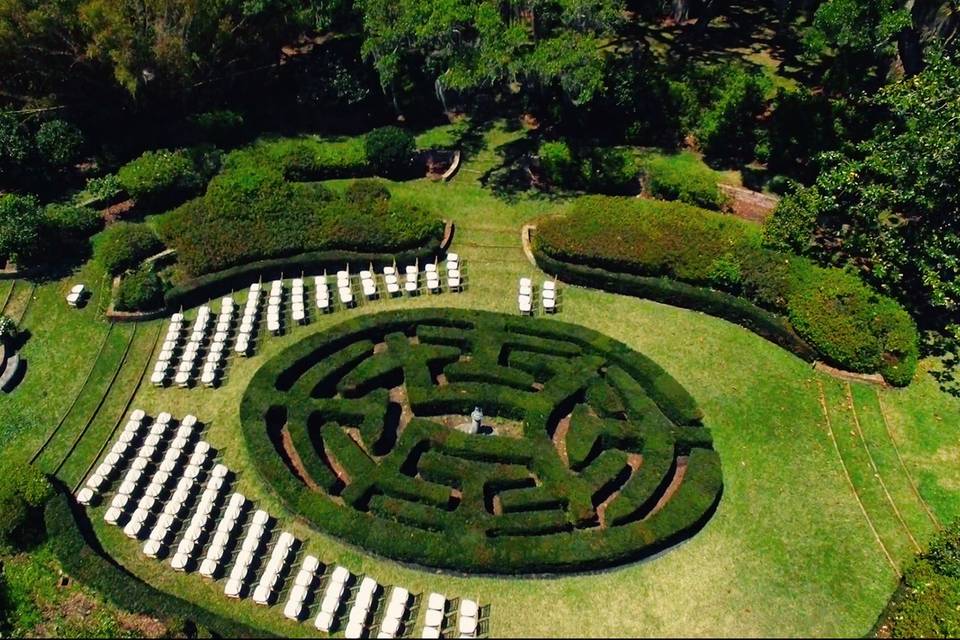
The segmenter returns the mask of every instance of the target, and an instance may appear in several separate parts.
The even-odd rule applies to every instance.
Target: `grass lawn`
[[[522,195],[508,201],[493,196],[480,180],[501,161],[496,148],[523,134],[494,127],[486,133],[487,147],[473,155],[451,183],[415,181],[390,186],[398,194],[414,197],[457,223],[453,249],[462,255],[467,288],[463,293],[376,302],[323,317],[280,338],[262,337],[255,358],[231,360],[222,389],[139,389],[132,404],[151,412],[194,413],[209,426],[205,437],[220,450],[224,462],[239,474],[238,489],[279,518],[322,559],[412,590],[473,597],[492,605],[492,635],[690,636],[695,635],[862,635],[870,629],[896,583],[899,570],[939,523],[960,515],[960,471],[957,467],[960,401],[940,392],[931,377],[922,374],[907,390],[891,390],[841,382],[813,371],[806,363],[738,326],[696,312],[593,290],[561,286],[561,320],[587,326],[625,342],[665,367],[701,404],[723,464],[725,491],[716,515],[696,537],[656,558],[604,573],[540,580],[437,575],[374,558],[314,531],[282,507],[257,477],[239,434],[239,402],[248,381],[268,357],[305,336],[359,313],[414,306],[452,306],[515,313],[517,279],[524,275],[544,278],[524,257],[519,236],[521,224],[564,204]],[[68,310],[61,295],[72,280],[41,286],[24,324],[33,334],[23,352],[32,362],[26,380],[11,396],[0,396],[0,417],[20,416],[14,425],[5,422],[4,455],[31,454],[75,398],[83,410],[63,423],[74,436],[93,413],[87,397],[110,380],[84,386],[84,376],[93,366],[112,375],[119,365],[111,346],[109,360],[94,361],[108,326],[93,319],[94,303],[82,311]],[[223,614],[289,635],[311,635],[312,626],[287,623],[277,605],[269,609],[223,597],[222,587],[148,559],[117,529],[103,525],[99,509],[93,516],[104,546],[131,570],[162,589],[182,595]],[[157,326],[140,326],[126,357],[102,407],[61,472],[71,480],[81,477],[131,394]],[[129,339],[129,328],[112,330]]]

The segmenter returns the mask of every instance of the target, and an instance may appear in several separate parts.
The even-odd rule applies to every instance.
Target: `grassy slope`
[[[560,319],[586,325],[624,341],[663,364],[702,404],[724,464],[725,493],[717,514],[697,537],[658,558],[607,573],[550,580],[517,580],[441,577],[376,560],[322,536],[290,518],[285,526],[309,541],[309,548],[325,559],[416,590],[441,590],[452,596],[473,596],[492,604],[494,635],[852,635],[867,632],[897,579],[844,477],[845,468],[856,481],[868,515],[899,566],[911,552],[912,544],[875,479],[853,421],[845,385],[811,371],[803,362],[737,326],[699,314],[632,298],[564,286]],[[519,225],[555,207],[547,201],[522,199],[512,205],[492,197],[476,180],[498,160],[490,148],[471,159],[451,184],[413,182],[393,186],[397,192],[414,195],[458,222],[454,248],[464,257],[469,286],[465,293],[375,303],[325,317],[282,338],[265,338],[255,359],[231,362],[225,387],[216,391],[142,389],[134,403],[152,412],[194,413],[210,424],[208,439],[221,450],[228,465],[240,473],[239,488],[277,516],[284,511],[257,481],[242,443],[237,439],[239,398],[257,367],[281,348],[354,314],[413,305],[464,306],[514,313],[516,278],[537,273],[520,251]],[[939,519],[957,515],[960,473],[943,465],[956,457],[958,402],[938,392],[933,381],[924,376],[907,390],[879,392],[889,427],[908,470]],[[267,611],[246,601],[237,604],[222,597],[222,585],[209,585],[196,575],[183,576],[141,556],[137,547],[114,529],[103,531],[105,544],[132,569],[163,589],[183,593],[222,613],[269,625],[282,634],[309,633],[310,627],[287,624],[277,607]],[[851,391],[865,440],[911,534],[922,541],[934,526],[911,490],[902,469],[890,469],[894,451],[872,388],[853,385]],[[44,325],[37,314],[35,335],[28,346],[36,356],[77,360],[76,370],[85,372],[105,328],[77,312],[61,313],[62,301],[51,299],[42,307],[58,317]],[[81,382],[50,364],[45,381],[33,371],[16,395],[0,399],[0,411],[21,408],[33,415],[64,410]],[[75,353],[51,333],[63,327],[85,332]],[[840,453],[833,447],[820,401],[821,384]],[[495,147],[514,135],[494,129],[487,137]],[[36,443],[37,434],[21,428],[19,443]],[[27,407],[35,397],[43,408]]]

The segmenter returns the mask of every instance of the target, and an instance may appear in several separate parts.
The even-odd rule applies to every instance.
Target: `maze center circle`
[[[422,310],[384,313],[358,318],[297,343],[268,362],[256,375],[244,397],[242,415],[245,438],[261,475],[292,508],[319,528],[378,555],[429,566],[475,572],[539,573],[589,569],[616,565],[659,551],[695,533],[711,516],[723,490],[719,460],[693,399],[656,364],[620,343],[584,328],[549,320],[452,310]],[[486,417],[479,433],[468,433],[472,413],[478,406]]]

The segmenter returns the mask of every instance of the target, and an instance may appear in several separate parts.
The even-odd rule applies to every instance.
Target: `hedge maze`
[[[323,530],[378,555],[440,568],[489,573],[547,573],[602,568],[637,559],[670,546],[696,532],[711,517],[722,492],[720,461],[696,404],[686,391],[656,364],[622,344],[590,330],[558,322],[481,312],[430,309],[383,313],[354,319],[292,346],[262,367],[245,393],[241,411],[245,439],[257,469],[291,509]],[[477,405],[492,419],[479,435],[457,430]]]

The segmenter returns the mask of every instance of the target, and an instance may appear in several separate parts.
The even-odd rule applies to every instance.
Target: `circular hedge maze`
[[[244,435],[259,473],[280,495],[289,508],[325,531],[371,552],[397,560],[469,572],[504,573],[548,573],[609,567],[660,551],[694,534],[713,514],[722,490],[720,462],[693,398],[655,363],[616,341],[595,332],[561,322],[471,311],[429,309],[382,313],[358,318],[299,342],[269,361],[255,376],[244,397],[241,412]],[[478,435],[460,429],[477,406],[489,417]]]

